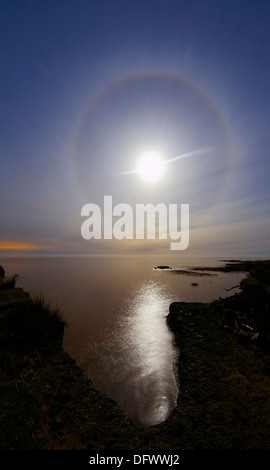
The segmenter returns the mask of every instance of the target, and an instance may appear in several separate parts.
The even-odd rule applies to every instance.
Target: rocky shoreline
[[[270,393],[269,300],[269,261],[265,264],[249,266],[250,277],[243,281],[241,293],[207,304],[173,303],[167,318],[169,328],[173,331],[176,342],[180,349],[179,366],[180,387],[178,405],[166,422],[150,428],[136,427],[126,414],[115,402],[96,390],[75,362],[63,349],[61,341],[48,339],[40,346],[28,347],[22,342],[19,349],[2,340],[0,358],[1,377],[0,424],[0,450],[120,450],[217,451],[270,450]],[[28,295],[20,289],[0,289],[0,320],[1,328],[8,312],[15,310],[21,311],[23,303],[28,301]]]

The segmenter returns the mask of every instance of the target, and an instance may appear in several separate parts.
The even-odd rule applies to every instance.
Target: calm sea
[[[176,367],[179,351],[173,346],[173,337],[166,324],[166,318],[172,301],[207,301],[227,295],[226,289],[237,285],[244,274],[234,273],[218,273],[199,277],[152,269],[158,265],[169,265],[173,268],[189,268],[222,264],[219,260],[212,258],[163,258],[132,256],[125,257],[10,257],[2,258],[0,264],[6,269],[6,276],[19,274],[17,286],[22,287],[33,295],[43,293],[48,300],[60,307],[68,323],[64,340],[64,347],[83,369],[90,378],[96,388],[116,400],[135,422],[144,425],[155,425],[165,420],[176,405],[181,377],[177,376]]]

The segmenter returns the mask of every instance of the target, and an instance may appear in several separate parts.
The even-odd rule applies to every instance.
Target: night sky
[[[81,207],[87,203],[95,203],[102,207],[104,195],[112,195],[113,204],[124,203],[134,206],[139,203],[190,204],[190,245],[181,255],[198,254],[224,256],[269,256],[269,208],[270,196],[269,173],[270,127],[270,1],[214,0],[45,0],[1,0],[0,13],[1,88],[0,111],[0,254],[27,254],[161,253],[170,254],[169,243],[165,241],[137,240],[83,240],[81,234]],[[147,151],[158,152],[167,163],[163,177],[149,184],[136,172],[139,156]]]

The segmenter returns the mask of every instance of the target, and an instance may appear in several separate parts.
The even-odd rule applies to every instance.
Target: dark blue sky
[[[0,193],[1,201],[0,250],[24,243],[33,248],[66,253],[143,249],[150,252],[154,248],[149,242],[139,246],[135,240],[133,244],[83,241],[80,233],[82,205],[88,202],[101,204],[104,194],[112,195],[116,203],[190,203],[190,246],[186,253],[205,253],[252,256],[269,254],[269,195],[270,104],[269,95],[270,71],[270,5],[269,1],[151,0],[3,1],[0,7],[1,64],[0,135]],[[209,152],[170,164],[164,178],[155,185],[148,185],[135,175],[119,176],[119,172],[134,169],[139,153],[151,148],[161,152],[166,160],[188,152],[209,148]]]

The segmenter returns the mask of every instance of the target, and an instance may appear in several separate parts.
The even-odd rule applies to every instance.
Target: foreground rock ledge
[[[63,350],[62,342],[48,342],[40,347],[28,348],[26,344],[18,348],[6,346],[0,353],[1,383],[0,394],[0,411],[1,415],[0,428],[0,449],[29,450],[40,449],[44,450],[73,449],[113,449],[132,448],[136,443],[137,428],[133,425],[125,413],[115,402],[93,388],[92,383],[84,374],[73,359]],[[1,314],[21,309],[29,301],[29,296],[22,289],[0,290],[0,310]],[[149,437],[147,433],[143,437],[149,445]]]
[[[223,315],[223,300],[209,304],[195,303],[173,303],[170,307],[170,312],[167,319],[170,327],[174,334],[176,343],[180,349],[179,365],[180,387],[179,403],[174,419],[178,419],[178,434],[182,433],[183,439],[180,445],[184,445],[186,449],[209,450],[270,450],[270,384],[269,349],[258,341],[258,334],[254,340],[253,335],[246,336],[239,334],[237,330],[226,324],[226,319]]]

